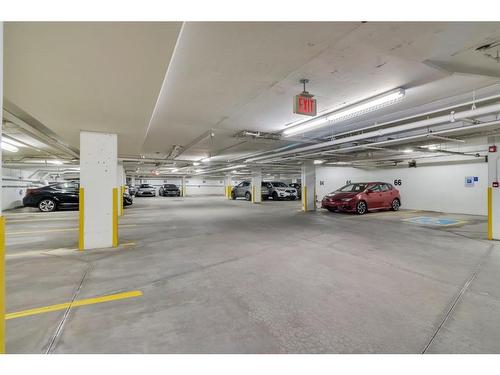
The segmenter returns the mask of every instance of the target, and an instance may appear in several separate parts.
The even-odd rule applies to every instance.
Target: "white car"
[[[278,182],[274,181],[272,182],[266,182],[267,186],[269,190],[269,196],[273,198],[273,200],[287,199],[291,200],[295,200],[298,196],[297,189],[290,186],[283,182]]]
[[[149,184],[141,184],[137,190],[136,193],[136,197],[149,196],[155,197],[156,195],[156,191],[155,187]]]

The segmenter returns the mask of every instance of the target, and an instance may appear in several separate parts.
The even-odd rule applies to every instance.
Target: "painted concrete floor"
[[[79,252],[75,250],[77,242],[77,212],[40,213],[26,209],[7,212],[7,313],[123,292],[139,290],[142,296],[21,317],[7,320],[7,352],[12,353],[423,353],[500,353],[500,249],[497,243],[485,241],[486,223],[484,217],[409,211],[372,213],[362,216],[324,212],[302,213],[298,202],[265,202],[259,205],[216,197],[158,198],[137,198],[120,221],[120,248]],[[419,217],[454,219],[460,222],[449,226],[431,225],[429,220],[412,220]]]

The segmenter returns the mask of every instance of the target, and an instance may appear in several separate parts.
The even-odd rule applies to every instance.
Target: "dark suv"
[[[159,189],[159,195],[162,196],[180,196],[180,190],[176,185],[172,184],[163,184]]]
[[[33,188],[27,189],[25,197],[23,199],[23,205],[26,207],[34,207],[43,212],[52,212],[61,209],[78,209],[79,205],[79,182],[62,182],[38,188]],[[133,199],[128,192],[124,192],[123,201],[124,207],[133,204]]]

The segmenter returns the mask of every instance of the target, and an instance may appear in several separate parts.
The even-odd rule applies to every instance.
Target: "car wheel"
[[[266,195],[267,196],[262,196],[262,200],[268,200],[268,196]]]
[[[245,198],[247,201],[251,201],[251,194],[250,192],[246,192],[245,197]]]
[[[335,208],[331,207],[327,207],[327,210],[331,212],[335,212],[337,210]]]
[[[236,200],[236,195],[234,191],[232,191],[231,194],[231,198],[232,200]]]
[[[278,194],[275,192],[273,192],[272,195],[273,200],[278,200]]]
[[[394,199],[391,204],[391,209],[394,211],[398,211],[400,207],[400,203],[399,199]]]
[[[366,213],[367,211],[367,205],[365,201],[359,201],[356,206],[356,212],[360,215],[362,215]]]
[[[40,201],[38,205],[39,210],[43,212],[52,212],[56,210],[56,202],[51,199],[44,199]]]
[[[294,196],[290,197],[290,201],[291,199],[292,201],[296,199],[296,198],[297,197]]]

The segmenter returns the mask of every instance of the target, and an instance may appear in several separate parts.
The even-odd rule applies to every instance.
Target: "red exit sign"
[[[317,112],[316,100],[310,95],[300,94],[295,96],[294,101],[294,113],[299,114],[310,116],[316,116]]]

